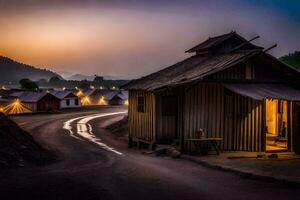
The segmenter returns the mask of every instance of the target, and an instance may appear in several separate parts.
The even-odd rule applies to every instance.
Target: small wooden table
[[[186,139],[186,141],[192,142],[196,144],[196,143],[200,144],[202,142],[209,142],[212,146],[216,152],[217,155],[219,155],[219,148],[217,142],[219,141],[223,141],[223,138],[196,138],[192,139]]]

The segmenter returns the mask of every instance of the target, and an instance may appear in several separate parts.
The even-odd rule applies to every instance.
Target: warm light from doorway
[[[124,101],[124,105],[128,106],[129,104],[129,103],[128,99]]]
[[[98,105],[107,105],[107,104],[104,97],[102,96],[101,96],[98,102]]]
[[[91,104],[90,100],[88,96],[86,96],[81,99],[81,104],[84,105],[90,105]]]

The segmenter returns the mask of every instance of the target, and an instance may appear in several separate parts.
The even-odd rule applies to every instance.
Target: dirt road
[[[27,130],[44,146],[56,152],[59,160],[53,164],[42,167],[26,167],[15,170],[0,171],[0,199],[83,199],[141,199],[145,200],[162,199],[180,199],[184,200],[193,199],[201,200],[210,199],[257,199],[300,199],[300,192],[298,188],[276,183],[265,182],[243,178],[237,175],[206,168],[191,162],[164,157],[155,157],[144,155],[138,151],[127,148],[125,143],[114,139],[102,127],[110,121],[122,118],[124,114],[110,114],[120,112],[125,112],[124,108],[113,107],[81,112],[70,112],[62,114],[22,116],[13,118]],[[107,113],[112,115],[102,115]]]

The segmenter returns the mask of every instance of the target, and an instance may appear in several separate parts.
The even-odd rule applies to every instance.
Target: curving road
[[[14,118],[23,128],[31,132],[34,137],[45,147],[55,151],[59,156],[59,161],[50,165],[43,167],[28,166],[22,169],[0,172],[0,199],[79,199],[83,200],[94,199],[166,199],[180,199],[184,200],[193,199],[201,200],[210,199],[256,199],[299,199],[300,195],[299,189],[277,183],[264,182],[242,178],[237,175],[206,168],[188,161],[176,160],[166,157],[158,157],[146,156],[135,150],[129,149],[124,141],[115,139],[102,127],[115,120],[121,119],[126,111],[124,108],[112,107],[80,112],[75,111],[62,114],[48,115],[37,115],[17,117]]]

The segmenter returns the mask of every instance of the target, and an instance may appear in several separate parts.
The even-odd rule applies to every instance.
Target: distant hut
[[[53,91],[50,93],[60,99],[60,107],[61,109],[68,108],[77,108],[81,106],[81,104],[78,96],[76,96],[73,92],[69,91]]]
[[[111,92],[106,94],[104,97],[105,103],[106,101],[108,105],[127,105],[128,103],[128,92],[123,90],[112,90]]]
[[[238,151],[251,151],[262,152],[275,150],[300,152],[300,135],[299,110],[300,92],[298,88],[300,75],[298,71],[265,52],[262,47],[257,46],[234,32],[210,38],[185,52],[195,54],[174,65],[126,84],[123,88],[129,91],[129,134],[130,142],[137,141],[151,144],[164,143],[170,144],[176,142],[180,143],[180,147],[186,151],[195,150],[195,144],[188,142],[202,129],[206,137],[213,138],[223,138],[220,144],[221,150]],[[279,137],[279,143],[275,142]]]
[[[15,92],[11,93],[9,98],[13,99],[17,99],[27,108],[33,112],[42,112],[52,110],[59,110],[60,106],[60,99],[53,95],[49,93],[45,92],[38,92],[26,91],[23,91],[19,92]]]
[[[111,92],[110,90],[102,89],[89,89],[84,91],[83,90],[83,94],[81,98],[81,101],[83,105],[106,105],[106,102],[104,100],[104,96]]]

